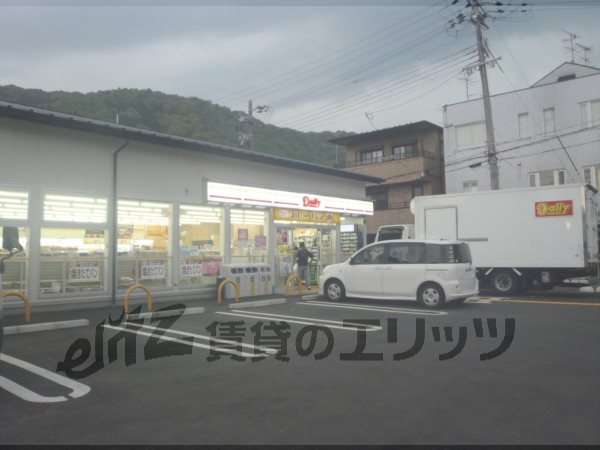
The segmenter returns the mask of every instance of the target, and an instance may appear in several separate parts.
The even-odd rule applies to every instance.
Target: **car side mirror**
[[[10,253],[14,250],[21,251],[23,250],[23,248],[19,241],[19,231],[17,227],[3,227],[2,240],[2,247]]]

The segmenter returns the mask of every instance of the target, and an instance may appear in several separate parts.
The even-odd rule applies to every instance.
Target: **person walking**
[[[306,248],[304,242],[299,243],[299,249],[296,254],[296,261],[298,265],[298,274],[302,282],[302,283],[306,285],[308,290],[312,289],[311,288],[310,277],[308,263],[309,257],[312,262],[314,257],[312,253]]]

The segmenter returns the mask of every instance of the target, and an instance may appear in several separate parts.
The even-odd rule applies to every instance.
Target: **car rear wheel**
[[[426,283],[420,287],[417,295],[419,300],[425,307],[434,309],[439,308],[445,303],[445,294],[442,288],[438,284],[434,283]]]
[[[492,273],[490,280],[492,289],[496,294],[505,295],[511,295],[517,293],[520,288],[521,284],[520,280],[515,273],[511,270],[500,270]]]
[[[336,279],[327,281],[325,285],[324,290],[325,295],[329,300],[333,301],[337,301],[341,300],[345,298],[345,289],[343,283]]]

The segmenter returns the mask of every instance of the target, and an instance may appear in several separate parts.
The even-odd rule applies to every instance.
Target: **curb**
[[[303,301],[304,300],[315,300],[321,298],[320,294],[312,294],[308,295],[304,295],[301,297]]]
[[[86,319],[80,319],[76,320],[72,320],[56,322],[51,322],[32,324],[4,327],[4,334],[8,335],[32,332],[45,331],[63,329],[80,327],[89,326],[89,321]]]
[[[126,320],[153,319],[157,318],[187,315],[200,314],[205,312],[205,307],[194,307],[192,308],[181,309],[177,309],[162,311],[150,312],[146,312],[138,314],[128,314],[125,316]]]
[[[287,299],[283,298],[274,298],[276,299],[260,300],[241,303],[234,303],[227,305],[231,309],[237,309],[251,307],[255,307],[271,305],[278,304],[283,304],[287,302]]]

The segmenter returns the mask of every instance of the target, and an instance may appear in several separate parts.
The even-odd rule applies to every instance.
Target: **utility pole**
[[[479,69],[482,86],[486,128],[487,140],[487,156],[490,169],[491,190],[499,190],[499,175],[493,124],[486,65],[486,54],[485,45],[483,37],[482,26],[486,26],[484,21],[485,17],[478,0],[471,0],[472,14],[472,20],[476,27],[479,61]]]

